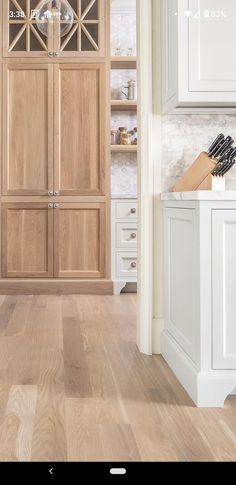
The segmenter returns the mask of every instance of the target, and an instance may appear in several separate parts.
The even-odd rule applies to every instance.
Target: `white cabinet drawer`
[[[116,208],[115,215],[116,219],[118,219],[137,220],[138,215],[137,212],[138,204],[137,206],[137,201],[117,201],[116,204]]]
[[[119,223],[117,224],[116,225],[116,247],[129,250],[127,249],[136,249],[137,247],[137,235],[138,237],[137,224],[135,223]]]
[[[133,279],[137,278],[137,254],[135,253],[117,253],[116,256],[116,276],[119,278],[133,278]]]

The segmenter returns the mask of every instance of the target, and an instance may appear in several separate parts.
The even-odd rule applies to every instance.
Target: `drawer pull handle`
[[[49,197],[52,197],[54,195],[53,191],[49,191],[48,194]]]
[[[132,233],[131,236],[132,239],[136,239],[137,237],[136,233]]]
[[[55,208],[54,207],[54,204],[50,203],[49,205],[48,203],[48,208],[51,209]]]
[[[136,208],[132,208],[131,210],[131,214],[136,214],[137,211]]]
[[[55,209],[57,209],[61,206],[57,203],[55,203],[54,206]]]
[[[53,195],[55,196],[55,197],[60,195],[59,191],[55,191]]]
[[[134,269],[137,267],[137,263],[136,262],[132,262],[131,264],[131,268]]]
[[[54,56],[54,52],[48,52],[48,57],[53,57]]]

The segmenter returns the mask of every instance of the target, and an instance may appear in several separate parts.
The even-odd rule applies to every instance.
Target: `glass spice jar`
[[[117,143],[117,130],[111,130],[111,145],[116,145]]]

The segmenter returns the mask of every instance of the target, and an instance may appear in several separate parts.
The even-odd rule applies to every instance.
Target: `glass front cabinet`
[[[18,57],[102,57],[105,55],[105,0],[4,0],[3,5],[3,56],[7,58]]]

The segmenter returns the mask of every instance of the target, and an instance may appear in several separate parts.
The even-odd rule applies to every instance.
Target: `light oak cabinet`
[[[105,211],[105,204],[91,203],[26,203],[6,203],[2,205],[2,221],[3,233],[2,258],[3,278],[61,278],[96,279],[105,277],[105,236],[106,232]]]
[[[175,109],[196,108],[214,109],[219,112],[223,109],[229,113],[236,109],[236,65],[234,61],[234,48],[236,41],[235,23],[236,19],[236,1],[230,0],[162,0],[162,61],[163,111],[167,113]]]
[[[49,190],[53,187],[53,148],[54,144],[53,121],[53,65],[21,64],[3,64],[3,185],[2,189],[3,195],[47,195]]]
[[[55,263],[54,272],[56,277],[65,278],[104,278],[105,274],[105,236],[106,232],[105,223],[105,204],[87,203],[60,203],[54,211],[54,248],[55,254],[54,259]]]
[[[109,17],[109,0],[69,0],[74,19],[70,31],[65,36],[55,35],[55,27],[61,28],[59,23],[53,26],[54,36],[48,27],[48,36],[41,35],[34,12],[43,4],[37,0],[7,0],[1,3],[2,39],[0,43],[1,93],[1,175],[0,211],[1,215],[1,248],[0,293],[16,292],[79,293],[111,294],[113,289],[110,274],[110,240],[109,133],[110,99],[108,85],[109,80],[110,54],[105,28]],[[54,8],[54,4],[48,0],[48,6]]]
[[[48,203],[34,203],[8,203],[2,204],[2,272],[3,277],[20,278],[46,278],[53,277],[53,210],[48,210]]]
[[[105,173],[106,167],[105,134],[106,129],[105,120],[105,104],[106,94],[105,89],[106,83],[104,66],[100,64],[63,64],[54,66],[54,151],[54,188],[62,195],[102,195],[105,191]]]
[[[55,35],[51,35],[50,31],[47,36],[43,35],[37,27],[36,20],[41,2],[37,0],[3,0],[3,53],[4,57],[22,57],[20,58],[44,57],[104,57],[105,53],[105,35],[106,17],[105,12],[108,7],[108,0],[66,0],[73,10],[73,24],[69,32],[65,36]],[[49,7],[52,2],[48,0]]]
[[[3,94],[4,107],[3,138],[3,195],[45,195],[49,192],[57,192],[61,195],[104,195],[106,190],[105,183],[106,158],[105,145],[105,108],[104,104],[106,96],[105,89],[105,69],[104,64],[81,64],[43,65],[11,63],[3,66],[4,73]]]

